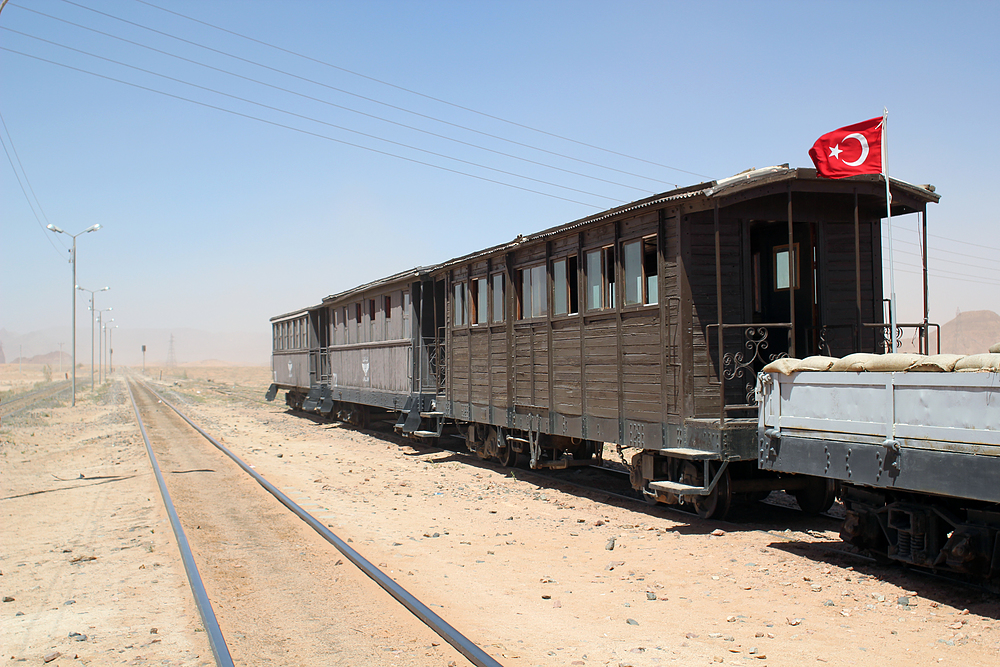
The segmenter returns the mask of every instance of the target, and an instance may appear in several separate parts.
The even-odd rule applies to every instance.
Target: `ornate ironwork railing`
[[[720,393],[720,418],[725,419],[726,413],[752,410],[756,409],[754,394],[757,373],[769,362],[787,355],[792,328],[790,323],[722,324],[723,342],[720,369],[715,378],[709,377],[710,382],[718,385]],[[717,345],[719,324],[706,325],[706,334],[710,351]],[[739,395],[744,403],[730,402],[726,386],[742,385]],[[772,338],[772,331],[782,331],[786,339],[782,342]],[[738,345],[732,345],[732,337],[731,332],[741,332]]]

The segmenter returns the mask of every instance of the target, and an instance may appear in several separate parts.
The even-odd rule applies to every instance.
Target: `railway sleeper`
[[[840,533],[843,539],[879,558],[937,571],[941,570],[988,580],[1000,586],[1000,508],[993,504],[968,505],[923,494],[898,494],[845,485],[841,493],[848,513]]]

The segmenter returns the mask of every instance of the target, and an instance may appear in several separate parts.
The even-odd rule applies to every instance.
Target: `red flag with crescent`
[[[809,151],[810,155],[819,175],[828,178],[841,178],[861,174],[873,174],[882,173],[882,143],[883,117],[879,117],[841,128],[823,135],[817,140]]]

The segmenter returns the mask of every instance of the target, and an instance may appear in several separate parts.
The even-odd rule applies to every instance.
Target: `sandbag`
[[[995,353],[1000,353],[1000,342],[993,344],[989,349],[989,352],[992,353],[997,354]]]
[[[796,368],[797,371],[828,371],[838,359],[833,357],[815,355],[803,358]]]
[[[912,372],[950,372],[954,370],[956,363],[964,357],[964,355],[952,354],[940,354],[923,357],[909,366],[906,370]]]
[[[769,363],[762,369],[763,372],[774,373],[780,373],[784,375],[790,375],[798,369],[797,367],[801,360],[789,357],[783,357]]]
[[[913,364],[927,358],[922,355],[910,353],[888,353],[890,354],[877,355],[872,359],[863,362],[863,370],[871,372],[882,372],[905,371]]]
[[[955,370],[967,372],[974,371],[1000,371],[1000,353],[985,353],[983,354],[970,355],[963,358],[956,363]]]
[[[837,360],[834,363],[829,369],[831,372],[843,372],[850,371],[859,372],[864,370],[864,362],[880,356],[875,354],[865,353],[853,353]]]

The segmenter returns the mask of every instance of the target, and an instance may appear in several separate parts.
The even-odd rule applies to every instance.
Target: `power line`
[[[100,30],[32,9],[21,8],[41,16],[84,30],[97,34],[214,71],[312,101],[417,132],[480,150],[543,167],[625,188],[639,191],[648,195],[654,194],[647,189],[594,176],[493,149],[403,123],[279,86],[176,54]],[[29,34],[10,29],[11,32],[61,46],[65,46]],[[289,73],[275,70],[292,77],[320,85],[326,85]],[[267,67],[256,63],[251,63],[263,67]]]
[[[980,243],[975,243],[963,241],[956,239],[928,233],[929,238],[930,237],[979,248],[985,250],[991,250],[1000,252],[1000,248],[996,247],[987,246]],[[912,231],[894,223],[893,226],[894,229],[899,229],[903,231]]]
[[[373,77],[284,48],[192,17],[157,5],[145,0],[134,0],[139,3],[250,41],[328,67],[433,101],[494,120],[600,151],[678,172],[709,179],[712,177],[637,157],[570,138],[526,125],[483,112]],[[86,8],[68,0],[61,0],[78,7]]]
[[[952,264],[964,267],[975,268],[991,271],[1000,271],[1000,262],[995,266],[985,266],[968,262],[962,262],[945,259],[931,255],[928,260],[933,260],[935,264],[939,263]],[[907,250],[897,249],[896,252],[904,254],[923,258],[921,254],[908,251]],[[914,246],[918,246],[918,244],[902,241],[898,239],[894,239],[894,243],[902,243]],[[984,258],[974,257],[977,259],[986,259]],[[883,236],[883,242],[887,241]]]
[[[449,160],[542,184],[578,193],[603,198],[617,203],[620,199],[567,186],[523,175],[421,148],[363,132],[259,102],[156,72],[109,58],[7,28],[3,28],[4,30],[88,56],[147,74],[192,87],[266,109],[362,136]]]
[[[930,268],[929,266],[928,271],[929,276],[951,279],[961,280],[978,284],[987,285],[1000,285],[1000,280],[992,278],[950,271],[946,269]],[[917,269],[922,275],[922,266],[903,262],[894,262],[893,270],[898,270],[897,267],[903,266]],[[888,270],[888,265],[883,268]]]
[[[6,138],[6,142],[1,135],[0,139],[9,163],[36,221],[44,236],[55,251],[60,252],[51,234],[45,233],[46,229],[41,218],[48,222],[47,217],[35,192],[17,152],[10,132],[3,117],[0,112],[0,119]],[[13,164],[16,158],[17,167]],[[7,147],[8,142],[10,146],[10,151]],[[13,152],[14,159],[10,158]],[[24,188],[27,183],[27,190]],[[27,192],[30,191],[31,197]]]
[[[521,142],[411,110],[304,77],[217,49],[162,31],[66,0],[62,0],[63,2],[144,30],[253,65],[335,91],[419,117],[516,145],[581,163],[634,177],[678,187],[678,184],[627,171],[549,150],[530,144]],[[178,16],[283,52],[417,95],[477,114],[575,143],[677,171],[685,171],[676,168],[663,165],[563,137],[470,109],[414,91],[369,77],[314,58],[285,49],[178,13]],[[149,6],[171,13],[176,13],[153,5]],[[710,178],[693,172],[686,172],[705,178]]]
[[[107,80],[194,104],[274,126],[379,154],[488,182],[597,209],[602,208],[594,204],[579,201],[466,172],[357,144],[300,128],[284,124],[181,96],[94,72],[9,48],[0,46],[1,50]]]

